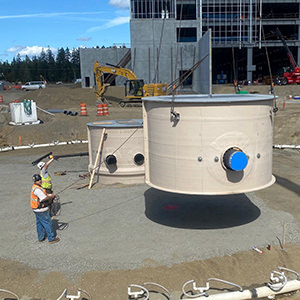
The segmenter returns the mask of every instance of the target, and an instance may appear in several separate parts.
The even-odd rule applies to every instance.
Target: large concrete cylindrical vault
[[[186,95],[151,97],[143,98],[143,116],[144,122],[146,183],[155,188],[176,193],[209,195],[242,193],[258,190],[270,186],[276,180],[272,174],[273,120],[273,105],[274,97],[269,95],[215,95]]]
[[[104,184],[122,183],[123,184],[144,183],[144,176],[145,172],[144,165],[143,121],[139,119],[132,119],[130,120],[116,120],[93,122],[87,124],[89,148],[89,170],[91,171],[95,168],[100,177],[100,182]],[[96,158],[98,151],[101,136],[104,128],[106,133],[102,148],[101,159],[98,165],[95,167]]]

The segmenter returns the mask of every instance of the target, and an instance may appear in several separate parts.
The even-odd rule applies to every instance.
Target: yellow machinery
[[[125,96],[126,100],[119,101],[120,106],[124,107],[128,103],[140,103],[142,97],[159,96],[168,94],[168,83],[158,83],[144,84],[144,80],[136,78],[138,77],[131,70],[122,67],[114,66],[102,66],[95,60],[94,67],[94,72],[96,84],[96,89],[95,91],[97,98],[103,100],[104,96],[106,90],[109,85],[108,83],[104,83],[103,74],[106,73],[124,77],[127,79],[125,83]]]

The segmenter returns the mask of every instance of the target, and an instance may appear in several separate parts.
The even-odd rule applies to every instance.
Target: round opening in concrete
[[[144,155],[140,153],[136,154],[134,157],[134,161],[136,165],[140,166],[144,164]]]

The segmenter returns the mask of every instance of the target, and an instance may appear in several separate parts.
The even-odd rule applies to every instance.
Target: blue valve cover
[[[248,159],[245,153],[241,152],[242,151],[238,151],[233,153],[232,154],[230,157],[230,168],[235,171],[240,171],[244,170],[247,165],[248,161]]]

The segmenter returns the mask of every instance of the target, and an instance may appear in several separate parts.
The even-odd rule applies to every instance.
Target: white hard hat
[[[44,167],[45,163],[46,162],[42,162],[42,161],[38,163],[37,166],[41,171],[43,167]]]

